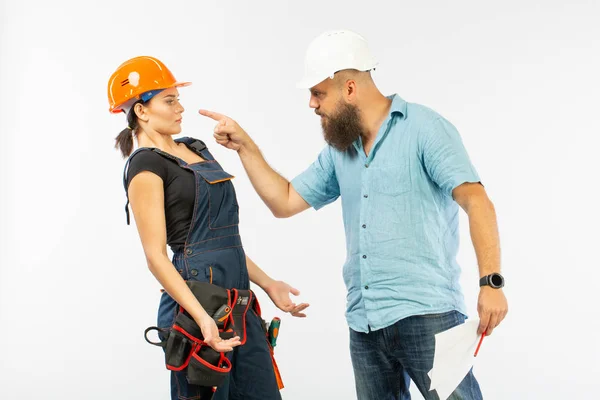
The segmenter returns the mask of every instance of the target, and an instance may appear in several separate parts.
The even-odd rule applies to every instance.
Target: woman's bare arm
[[[148,265],[151,272],[170,296],[190,314],[202,330],[206,342],[217,351],[230,351],[234,347],[240,344],[239,337],[224,341],[219,337],[217,328],[211,316],[209,316],[193,294],[168,257],[166,247],[166,226],[164,204],[164,191],[162,178],[151,172],[145,171],[136,175],[131,181],[128,191],[131,206]]]

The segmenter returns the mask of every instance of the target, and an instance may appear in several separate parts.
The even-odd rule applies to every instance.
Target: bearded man
[[[449,121],[427,107],[407,102],[397,95],[384,96],[375,85],[370,72],[378,65],[363,37],[351,31],[328,31],[316,38],[308,47],[305,63],[305,76],[298,85],[310,90],[310,106],[320,118],[327,145],[312,165],[290,182],[270,167],[249,135],[230,117],[201,109],[200,114],[216,119],[215,136],[217,143],[237,151],[256,191],[277,218],[291,217],[311,207],[317,210],[341,197],[348,257],[342,271],[348,292],[346,317],[349,327],[351,355],[358,399],[410,399],[409,385],[412,380],[426,399],[439,399],[437,392],[429,390],[435,347],[435,335],[465,322],[466,309],[459,281],[460,269],[456,259],[459,243],[459,207],[467,213],[480,274],[478,308],[480,320],[479,333],[489,335],[504,318],[509,308],[503,291],[504,279],[500,273],[500,249],[495,210],[468,155],[457,130]],[[471,370],[448,399],[481,399],[483,394]]]

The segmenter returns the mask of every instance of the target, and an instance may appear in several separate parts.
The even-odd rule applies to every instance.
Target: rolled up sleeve
[[[331,148],[328,145],[319,155],[316,161],[312,164],[303,172],[292,180],[292,186],[310,206],[317,210],[335,201],[340,195],[340,190],[337,178],[335,172],[335,167]]]
[[[422,156],[423,163],[426,170],[431,179],[436,183],[445,194],[452,196],[452,191],[457,187],[466,182],[480,182],[480,177],[471,162],[457,129],[449,122],[443,118],[439,118],[432,121],[428,128],[424,130],[420,136]]]

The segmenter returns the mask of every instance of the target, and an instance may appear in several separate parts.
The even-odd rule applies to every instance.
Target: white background
[[[147,269],[135,226],[125,225],[122,160],[113,147],[113,139],[125,125],[124,117],[109,115],[105,89],[109,76],[121,62],[138,55],[152,55],[164,61],[180,80],[191,80],[195,85],[181,90],[184,113],[184,134],[204,139],[235,180],[241,208],[241,231],[247,253],[273,277],[286,280],[303,291],[300,300],[312,303],[305,321],[284,316],[276,354],[285,383],[284,399],[355,399],[345,319],[345,289],[340,275],[346,248],[339,203],[287,220],[275,220],[253,191],[236,154],[212,143],[213,122],[196,114],[199,107],[229,114],[251,133],[273,167],[291,179],[313,161],[324,144],[317,118],[308,107],[308,93],[293,86],[301,76],[304,52],[310,40],[326,29],[352,29],[366,37],[381,63],[374,78],[384,94],[399,93],[405,100],[430,106],[456,125],[498,211],[509,312],[506,321],[484,342],[475,371],[486,399],[596,399],[600,354],[598,342],[599,241],[598,172],[600,61],[600,7],[598,1],[392,1],[255,1],[251,2],[191,1],[35,1],[3,1],[0,10],[0,160],[1,164],[0,337],[0,399],[168,399],[169,380],[161,350],[144,343],[142,331],[154,324],[160,287]],[[471,317],[476,316],[477,270],[464,212],[461,216],[463,286]],[[279,315],[259,290],[265,316]]]

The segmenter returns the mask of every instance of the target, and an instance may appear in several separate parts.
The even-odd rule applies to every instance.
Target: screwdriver
[[[270,344],[273,349],[276,345],[276,342],[279,334],[279,330],[281,321],[279,317],[274,317],[270,324],[269,323],[268,335],[268,339]]]

